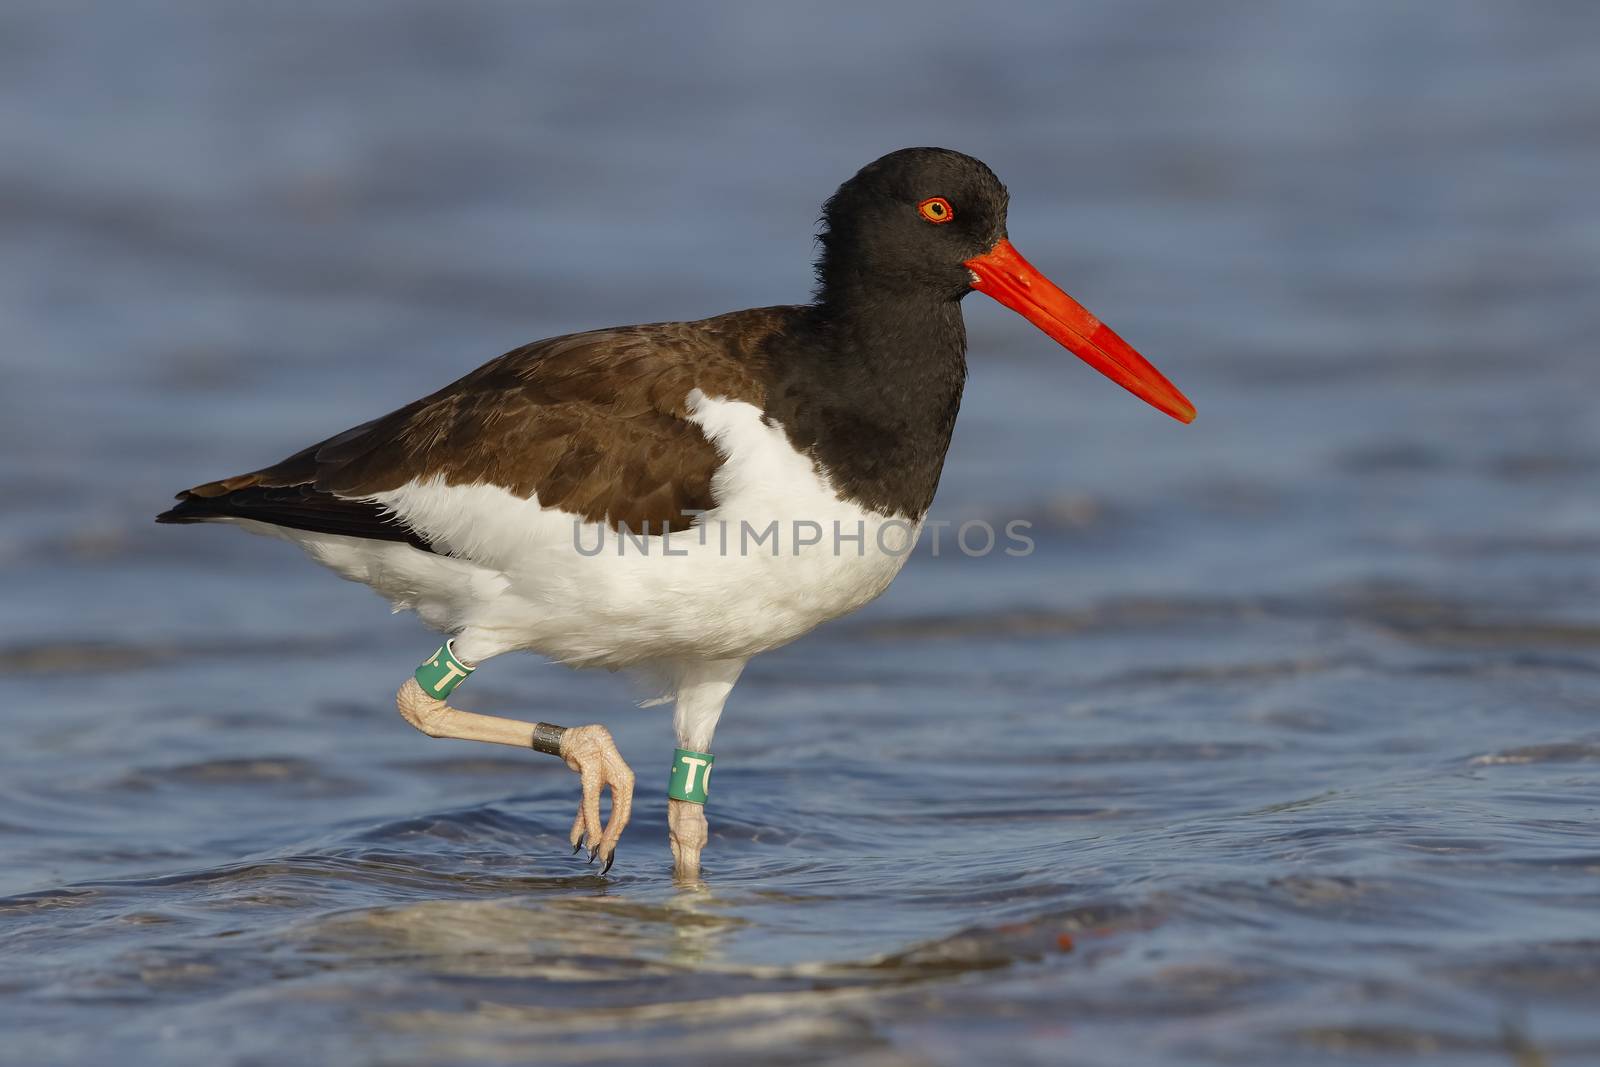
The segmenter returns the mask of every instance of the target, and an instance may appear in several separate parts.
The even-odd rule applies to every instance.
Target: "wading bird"
[[[984,163],[955,151],[915,147],[888,154],[845,182],[824,207],[813,302],[738,311],[707,319],[604,329],[534,342],[503,355],[427,397],[302,450],[274,466],[187,489],[159,523],[226,521],[289,539],[341,576],[363,583],[451,638],[400,687],[397,700],[404,719],[427,735],[529,747],[558,756],[581,777],[581,803],[568,840],[610,866],[629,815],[635,778],[603,726],[562,727],[461,711],[444,700],[476,666],[503,653],[530,649],[562,664],[642,671],[673,704],[677,745],[669,787],[669,834],[678,874],[696,876],[708,831],[704,813],[713,731],[746,661],[872,601],[896,576],[935,494],[967,373],[961,299],[975,289],[1013,309],[1112,380],[1176,419],[1192,421],[1195,408],[1153,366],[1028,263],[1007,240],[1007,190]],[[743,537],[774,525],[797,533],[774,549]],[[632,551],[592,550],[625,530],[638,538]],[[612,812],[602,825],[600,799],[609,787]],[[828,534],[810,544],[812,524]]]

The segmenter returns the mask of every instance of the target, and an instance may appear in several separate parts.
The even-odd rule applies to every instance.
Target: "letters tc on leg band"
[[[675,749],[668,791],[669,798],[703,805],[706,803],[712,766],[715,758],[712,754],[681,749]]]
[[[436,653],[417,668],[415,678],[425,694],[436,699],[444,699],[468,677],[476,668],[465,664],[454,655],[453,641],[448,641]]]

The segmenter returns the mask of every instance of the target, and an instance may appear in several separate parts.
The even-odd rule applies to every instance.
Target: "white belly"
[[[451,556],[433,555],[404,544],[273,528],[346,577],[363,582],[443,632],[469,631],[475,655],[529,648],[573,666],[625,667],[661,660],[744,658],[789,642],[823,622],[859,608],[882,593],[899,571],[915,541],[919,526],[908,519],[882,516],[842,501],[808,458],[795,452],[781,429],[763,422],[759,409],[747,403],[705,398],[697,392],[690,397],[691,416],[726,459],[712,482],[717,507],[698,518],[695,529],[667,536],[628,537],[493,486],[445,486],[439,480],[417,481],[373,498]]]

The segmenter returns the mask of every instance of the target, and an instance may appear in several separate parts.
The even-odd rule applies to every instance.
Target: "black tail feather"
[[[215,496],[199,496],[189,491],[178,495],[178,504],[155,517],[157,523],[178,524],[202,522],[223,518],[248,519],[292,529],[406,543],[427,551],[435,551],[430,543],[375,503],[341,498],[307,485],[281,487],[246,487]]]

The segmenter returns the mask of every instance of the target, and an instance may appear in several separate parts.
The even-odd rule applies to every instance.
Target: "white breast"
[[[469,629],[478,655],[527,648],[575,666],[623,667],[659,660],[743,658],[787,643],[827,620],[855,610],[883,592],[901,568],[918,534],[918,525],[904,518],[880,516],[842,500],[811,460],[792,449],[781,427],[765,422],[759,409],[747,403],[705,397],[697,391],[688,398],[691,416],[726,460],[713,478],[714,509],[697,518],[695,529],[670,535],[630,538],[494,486],[446,486],[438,479],[414,482],[372,498],[452,556],[443,558],[402,544],[276,529],[272,531],[302,543],[317,560],[377,591],[446,633]]]

